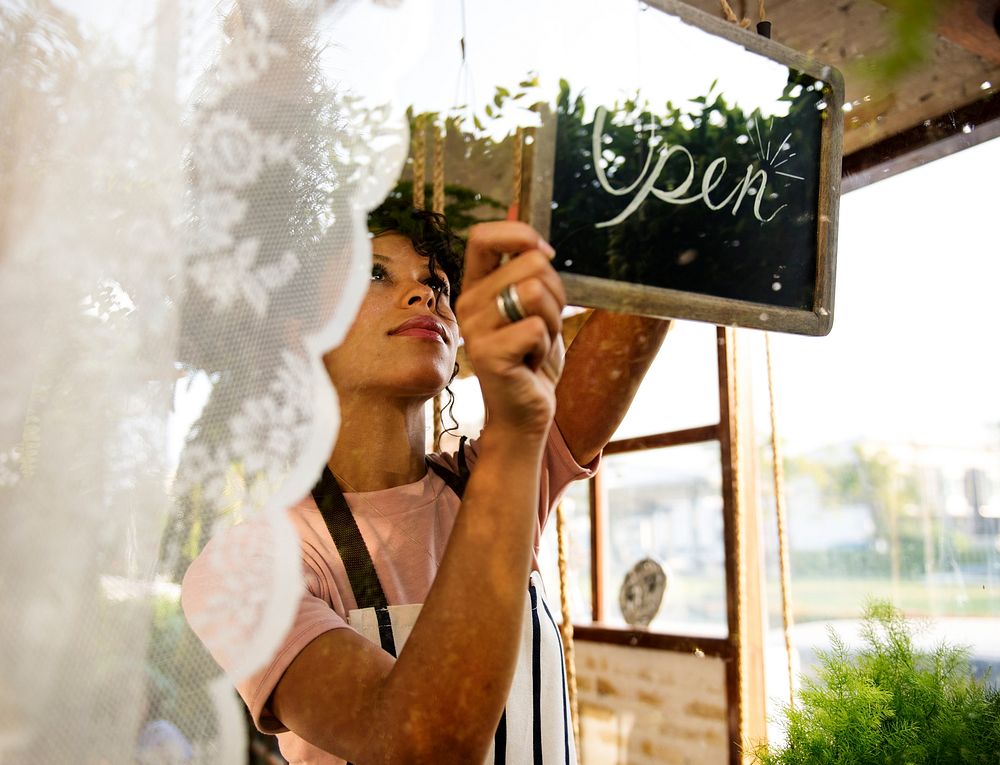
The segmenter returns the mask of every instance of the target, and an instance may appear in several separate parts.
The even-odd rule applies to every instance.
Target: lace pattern
[[[337,405],[319,357],[343,337],[366,289],[370,254],[365,217],[391,189],[405,160],[408,135],[400,114],[333,87],[318,52],[335,41],[336,27],[320,22],[344,3],[249,0],[207,6],[187,0],[146,9],[123,1],[81,11],[17,2],[0,9],[0,105],[8,118],[0,129],[0,355],[13,361],[0,376],[0,498],[6,522],[0,545],[0,760],[153,762],[160,752],[173,752],[171,762],[229,763],[245,757],[243,717],[231,683],[265,663],[288,627],[302,586],[297,538],[282,509],[307,492],[336,437]],[[225,678],[182,619],[178,584],[189,563],[214,536],[208,557],[221,586],[200,630],[231,671]]]

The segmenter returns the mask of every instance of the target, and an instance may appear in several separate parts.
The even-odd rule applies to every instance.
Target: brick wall
[[[724,664],[721,659],[688,655],[662,650],[628,647],[579,640],[575,644],[581,732],[581,761],[586,765],[728,765],[727,707]]]

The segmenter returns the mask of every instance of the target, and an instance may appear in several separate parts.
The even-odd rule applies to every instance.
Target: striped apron
[[[545,600],[540,574],[535,570],[530,574],[525,600],[525,613],[516,668],[506,704],[485,763],[489,765],[576,765],[576,755],[569,708],[563,649],[559,629]],[[349,611],[349,622],[353,628],[395,657],[401,651],[420,613],[421,604],[388,605],[372,561],[342,491],[327,467],[313,491],[313,496],[343,561],[359,608]],[[463,441],[459,453],[460,476],[428,460],[428,464],[461,499],[468,478]]]

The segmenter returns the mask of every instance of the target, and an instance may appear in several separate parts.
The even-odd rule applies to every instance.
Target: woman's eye
[[[431,279],[426,284],[434,291],[440,295],[448,296],[450,291],[448,285],[444,280],[438,279]]]
[[[388,279],[388,273],[382,264],[375,263],[372,268],[371,275],[371,281],[383,281]]]

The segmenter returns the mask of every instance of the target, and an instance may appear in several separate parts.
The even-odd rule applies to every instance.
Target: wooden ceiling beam
[[[846,193],[995,138],[1000,137],[1000,93],[992,93],[964,107],[925,121],[921,124],[847,155],[843,158],[841,190]]]

